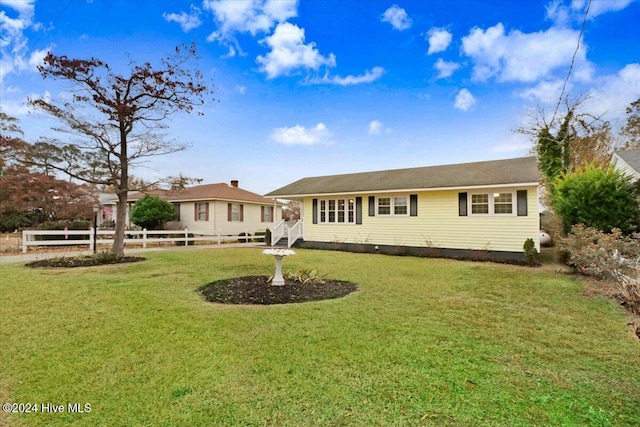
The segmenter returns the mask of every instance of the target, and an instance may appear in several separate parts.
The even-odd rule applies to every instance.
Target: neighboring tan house
[[[640,149],[627,149],[629,150],[618,151],[613,154],[611,161],[615,168],[622,171],[626,175],[631,177],[634,182],[639,181],[640,179]]]
[[[299,244],[304,247],[357,251],[509,261],[521,261],[523,257],[523,245],[528,238],[532,239],[539,251],[538,169],[535,157],[449,165],[305,178],[268,193],[266,197],[302,201],[301,217],[304,224],[299,235],[304,240]]]
[[[282,205],[266,198],[238,187],[238,181],[234,180],[229,184],[223,183],[200,185],[174,191],[166,190],[151,190],[144,193],[157,196],[173,204],[176,211],[176,220],[168,224],[172,228],[187,228],[194,233],[211,234],[215,233],[228,234],[239,234],[245,232],[254,233],[258,231],[264,231],[268,228],[272,229],[276,219],[275,212],[279,212]],[[145,194],[138,192],[130,192],[128,199],[131,205]]]

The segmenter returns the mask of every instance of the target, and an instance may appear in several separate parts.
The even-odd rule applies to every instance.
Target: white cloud
[[[632,102],[640,98],[640,62],[627,65],[616,74],[603,76],[597,79],[595,83],[595,87],[591,92],[589,97],[585,102],[584,109],[595,115],[604,115],[607,119],[612,120],[624,117],[625,113],[625,108]]]
[[[445,61],[440,57],[434,65],[434,67],[438,72],[437,79],[450,77],[460,66],[458,63]]]
[[[589,17],[592,19],[602,14],[609,12],[615,12],[624,9],[629,5],[635,0],[592,0],[589,10]],[[588,2],[585,0],[573,0],[572,4],[572,8],[576,10],[584,10]]]
[[[278,25],[272,35],[265,38],[261,42],[267,45],[272,50],[264,56],[258,56],[256,60],[261,66],[260,69],[267,74],[269,79],[284,75],[288,75],[292,71],[301,68],[317,70],[322,66],[334,67],[336,63],[335,56],[333,53],[326,57],[322,56],[316,48],[314,43],[305,44],[305,34],[304,30],[293,24],[286,22]]]
[[[429,30],[427,39],[429,44],[428,55],[444,51],[448,48],[451,43],[452,39],[452,34],[443,28],[433,28]]]
[[[533,101],[547,104],[558,100],[562,92],[562,89],[564,82],[563,80],[555,80],[553,81],[541,81],[536,86],[525,89],[519,93],[520,97]],[[569,92],[571,85],[570,84],[565,88],[565,92]]]
[[[466,112],[471,110],[475,105],[477,101],[473,96],[470,91],[465,88],[460,90],[455,99],[454,106],[457,109]]]
[[[401,31],[410,28],[412,24],[412,20],[408,16],[405,10],[397,5],[393,5],[384,12],[381,18],[381,21],[390,23],[394,29]]]
[[[534,33],[523,33],[517,30],[505,34],[504,26],[500,23],[485,30],[478,28],[472,29],[469,35],[462,39],[463,53],[473,59],[473,79],[484,81],[494,76],[500,81],[509,81],[530,82],[549,77],[553,71],[559,69],[562,73],[566,73],[575,50],[579,35],[578,31],[560,28],[551,28],[547,30]],[[586,47],[582,43],[576,56],[573,73],[576,79],[585,81],[590,80],[593,73],[593,66],[586,58]]]
[[[355,76],[353,75],[348,75],[344,77],[338,76],[329,76],[327,73],[322,79],[313,79],[309,80],[309,83],[316,84],[331,84],[343,86],[371,83],[377,80],[383,76],[385,71],[383,67],[375,67],[370,70],[366,70],[364,74]]]
[[[204,9],[213,12],[214,20],[219,28],[207,39],[224,41],[230,39],[235,32],[247,32],[254,36],[260,32],[268,32],[277,24],[285,21],[290,18],[297,16],[298,0],[251,0],[247,1],[227,0],[204,0],[203,5]]]
[[[573,0],[569,2],[562,0],[552,0],[546,7],[546,18],[553,21],[555,25],[562,26],[575,22],[582,22],[588,4],[588,0]],[[625,8],[635,0],[591,0],[588,12],[588,19],[593,19],[602,14],[610,12],[616,12]]]
[[[374,120],[370,122],[368,132],[371,135],[377,135],[381,134],[384,128],[382,123],[378,120]]]
[[[26,14],[33,13],[35,0],[0,0],[0,5],[2,5],[10,7],[22,14]]]
[[[297,125],[290,127],[275,128],[270,135],[270,139],[278,143],[289,145],[306,145],[327,144],[331,144],[331,140],[332,134],[323,123],[319,123],[314,127],[307,129],[303,126]]]
[[[25,29],[39,27],[39,24],[33,22],[34,12],[34,0],[0,0],[0,4],[9,7],[5,10],[0,10],[0,83],[3,81],[5,76],[11,73],[16,73],[22,71],[36,71],[35,65],[40,54],[40,51],[29,53],[28,48],[29,43],[24,34]],[[50,50],[50,47],[43,50],[46,51]]]
[[[200,19],[200,9],[192,5],[190,13],[182,12],[178,14],[174,13],[163,13],[163,18],[168,22],[175,22],[179,24],[184,32],[187,32],[200,26],[202,22]]]

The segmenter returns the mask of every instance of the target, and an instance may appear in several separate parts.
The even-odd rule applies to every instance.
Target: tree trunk
[[[126,226],[127,203],[128,193],[126,187],[124,190],[120,189],[118,191],[117,211],[115,229],[114,240],[112,252],[117,256],[124,256],[124,238]]]

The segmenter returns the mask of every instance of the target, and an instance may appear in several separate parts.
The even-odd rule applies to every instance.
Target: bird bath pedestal
[[[266,255],[273,255],[276,261],[276,270],[271,285],[276,286],[283,286],[285,283],[284,279],[282,275],[282,258],[291,255],[295,255],[295,251],[288,249],[267,249],[262,252]]]

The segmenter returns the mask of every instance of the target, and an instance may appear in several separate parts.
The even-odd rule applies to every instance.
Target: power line
[[[74,1],[75,0],[69,0],[66,4],[60,11],[54,19],[53,18],[52,24],[56,25],[55,24],[62,15]],[[38,39],[34,40],[36,41],[32,43],[29,46],[28,52],[33,50],[44,37],[45,33],[43,32]]]
[[[583,37],[585,27],[592,0],[589,0],[586,7],[584,16],[576,48],[573,54],[569,69],[566,77],[563,84],[562,90],[555,108],[550,124],[552,124],[554,121],[565,93],[567,85],[573,69],[576,57],[581,45],[581,41]]]

